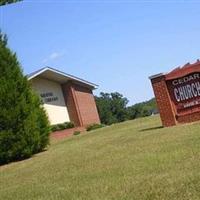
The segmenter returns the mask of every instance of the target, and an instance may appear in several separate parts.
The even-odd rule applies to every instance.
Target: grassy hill
[[[196,200],[200,198],[200,124],[197,123],[168,128],[161,128],[161,124],[158,116],[134,120],[114,125],[77,136],[73,136],[61,141],[53,141],[48,151],[39,154],[30,159],[23,161],[14,163],[0,167],[0,199],[3,200],[60,200],[64,199],[69,200],[95,200],[99,199],[104,200],[137,200],[141,199],[148,200],[187,200],[191,199]]]

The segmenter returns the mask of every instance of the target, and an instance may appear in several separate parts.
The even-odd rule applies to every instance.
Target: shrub
[[[58,125],[51,125],[51,132],[54,132],[59,130],[59,129]]]
[[[74,126],[75,126],[73,122],[66,122],[64,123],[65,125],[66,130],[68,128],[74,128]]]
[[[43,150],[47,146],[49,142],[49,137],[50,129],[48,120],[45,112],[42,106],[39,98],[32,89],[30,84],[25,76],[23,75],[21,67],[17,59],[16,55],[11,52],[7,45],[7,39],[4,35],[0,33],[0,164],[8,163],[15,160],[19,160],[30,157],[33,154]]]
[[[67,128],[66,127],[65,123],[60,123],[62,124],[57,124],[57,126],[59,130],[63,130]]]
[[[82,132],[79,131],[76,131],[72,134],[74,135],[78,135]]]
[[[89,131],[93,130],[104,127],[106,126],[102,124],[90,124],[92,125],[87,126],[86,130]]]
[[[64,130],[65,129],[74,128],[74,123],[72,122],[64,122],[64,123],[53,125],[51,126],[51,130],[52,132],[57,131]]]

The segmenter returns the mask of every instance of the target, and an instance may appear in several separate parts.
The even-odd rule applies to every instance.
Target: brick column
[[[99,114],[98,113],[95,100],[92,91],[92,89],[78,84],[73,84],[74,91],[75,95],[75,98],[80,116],[83,126],[87,126],[95,123],[96,124],[100,124]]]
[[[62,88],[65,101],[69,114],[70,121],[72,121],[75,125],[76,127],[80,126],[84,126],[83,125],[79,111],[77,104],[76,98],[75,96],[75,92],[73,86],[71,82],[68,82],[64,84],[63,83]]]
[[[172,105],[171,99],[169,95],[168,89],[166,84],[165,77],[163,74],[158,74],[160,75],[157,75],[150,77],[152,85],[156,99],[157,105],[159,110],[162,123],[164,127],[176,125],[177,123],[175,116],[175,112]]]
[[[68,109],[69,115],[71,121],[74,122],[75,126],[87,126],[91,124],[98,123],[99,125],[100,121],[94,97],[92,91],[92,89],[84,86],[84,85],[77,84],[70,81],[62,85],[62,88],[64,96],[65,101]]]

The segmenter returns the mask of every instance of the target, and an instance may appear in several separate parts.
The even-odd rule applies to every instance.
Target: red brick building
[[[43,105],[48,115],[51,124],[56,124],[70,121],[74,122],[75,126],[80,127],[78,126],[84,127],[90,124],[96,123],[100,123],[100,121],[94,97],[92,91],[97,88],[97,85],[87,81],[63,72],[57,70],[49,67],[47,67],[39,70],[28,75],[28,78],[31,83],[33,88],[40,96],[43,102]]]
[[[200,120],[200,60],[196,60],[198,61],[192,64],[188,63],[182,67],[179,67],[168,73],[163,75],[163,73],[151,76],[150,78],[156,99],[157,104],[160,114],[161,119],[163,126],[171,126],[175,125],[179,123],[186,123],[195,121]]]

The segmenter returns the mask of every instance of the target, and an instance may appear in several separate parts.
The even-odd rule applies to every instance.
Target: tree
[[[49,134],[50,130],[48,120],[45,111],[41,105],[41,101],[37,95],[33,91],[26,77],[23,75],[21,67],[17,59],[16,54],[11,52],[7,45],[7,40],[6,36],[0,33],[0,164],[7,163],[14,160],[18,160],[30,157],[31,155],[40,151],[44,149],[47,145],[49,141]]]
[[[135,104],[131,106],[127,107],[128,101],[128,99],[121,94],[117,92],[111,93],[105,93],[101,92],[99,97],[96,96],[95,98],[100,118],[102,123],[108,125],[119,122],[122,122],[126,120],[129,120],[141,117],[149,116],[153,113],[156,113],[157,111],[156,103],[155,98],[151,99],[148,101],[143,102]]]
[[[123,97],[123,95],[117,92],[111,93],[105,93],[101,92],[99,97],[95,97],[97,106],[101,121],[104,124],[110,124],[118,122],[121,122],[126,120],[126,106],[128,102],[127,98]]]
[[[134,119],[140,117],[150,116],[153,112],[156,112],[157,108],[155,98],[152,99],[148,101],[143,102],[135,104],[132,106],[127,107],[127,115],[128,119]]]
[[[21,0],[0,0],[0,6],[12,3],[17,3],[15,2],[23,1]]]

